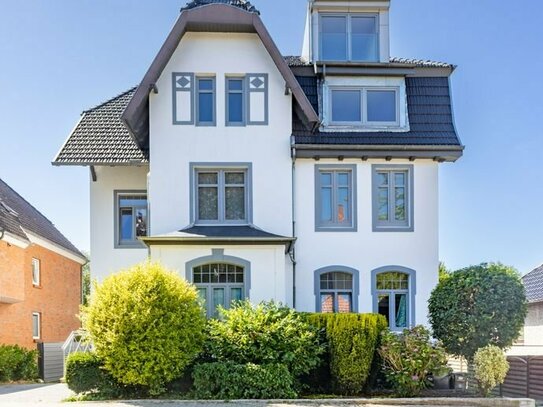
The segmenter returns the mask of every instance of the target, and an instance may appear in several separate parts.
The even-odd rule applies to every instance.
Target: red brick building
[[[76,247],[67,240],[48,219],[0,179],[0,344],[17,344],[34,350],[37,342],[63,342],[71,332],[81,326],[77,317],[81,300],[81,269],[86,260]]]

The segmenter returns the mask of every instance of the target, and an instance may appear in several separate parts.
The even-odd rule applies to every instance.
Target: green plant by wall
[[[301,316],[293,310],[273,302],[267,302],[254,306],[248,301],[241,301],[228,310],[222,310],[222,320],[211,320],[208,327],[209,337],[206,347],[206,352],[210,361],[231,362],[243,365],[249,363],[264,365],[279,363],[285,365],[295,379],[315,368],[320,362],[320,355],[324,352],[324,348],[319,342],[319,336],[316,329],[303,320]]]
[[[316,377],[309,380],[311,387],[319,386],[321,391],[333,391],[341,394],[352,395],[361,393],[366,386],[369,378],[379,342],[381,333],[387,329],[388,325],[386,320],[383,316],[375,314],[306,314],[306,319],[309,323],[322,330],[328,351],[325,359],[328,365],[318,370]],[[332,387],[327,389],[321,386],[331,383]]]
[[[196,365],[193,372],[194,386],[194,397],[202,399],[222,399],[226,400],[237,399],[282,399],[295,398],[297,395],[294,389],[294,380],[286,365],[277,363],[273,364],[257,365],[252,363],[238,364],[231,362],[216,362]]]
[[[509,364],[503,350],[496,346],[490,345],[478,350],[474,356],[474,362],[475,378],[477,381],[480,393],[483,397],[488,397],[491,391],[497,386],[504,383],[507,374],[509,370]]]
[[[518,274],[514,269],[500,264],[482,264],[463,269],[450,274],[448,278],[441,281],[432,293],[429,302],[429,317],[435,337],[440,339],[449,353],[471,360],[478,349],[490,345],[495,345],[503,349],[512,345],[518,336],[526,316],[527,308],[524,287]]]
[[[182,279],[176,274],[155,263],[144,263],[106,278],[102,284],[96,286],[91,296],[89,306],[83,308],[83,325],[87,329],[105,369],[121,384],[146,386],[151,394],[158,394],[164,391],[165,384],[182,376],[185,367],[191,363],[201,350],[204,338],[205,318],[195,288]]]
[[[34,380],[38,378],[37,355],[37,351],[33,350],[28,350],[17,345],[0,345],[0,382],[4,382],[26,380]]]
[[[411,329],[404,330],[402,334],[398,334],[390,332],[384,332],[382,336],[382,342],[379,352],[383,360],[386,377],[393,387],[397,395],[404,397],[413,397],[419,395],[422,390],[430,385],[428,378],[430,374],[441,375],[447,371],[447,355],[440,343],[432,343],[429,331],[420,325]]]

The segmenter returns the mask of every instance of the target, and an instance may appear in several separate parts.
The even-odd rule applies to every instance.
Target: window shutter
[[[173,125],[190,125],[194,124],[194,73],[178,73],[174,72],[172,75],[172,89]]]
[[[268,123],[268,74],[247,74],[247,125],[267,125]]]

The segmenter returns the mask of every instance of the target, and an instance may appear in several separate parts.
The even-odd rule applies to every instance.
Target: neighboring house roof
[[[260,13],[249,1],[241,0],[193,0],[185,6],[181,8],[181,11],[187,10],[203,6],[214,3],[225,4],[240,8],[243,10],[254,13],[260,15]]]
[[[522,279],[526,290],[526,296],[529,303],[543,302],[543,264],[529,273],[525,275]]]
[[[76,256],[84,259],[85,257],[48,219],[22,197],[2,180],[0,178],[0,224],[5,230],[5,231],[25,240],[29,240],[28,236],[26,232],[34,234],[70,252]]]
[[[54,161],[55,165],[116,164],[144,163],[148,161],[148,152],[141,150],[132,137],[121,119],[122,114],[137,89],[133,88],[97,106],[82,113],[82,117],[60,150]]]

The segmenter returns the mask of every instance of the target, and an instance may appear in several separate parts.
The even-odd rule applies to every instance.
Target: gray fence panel
[[[39,363],[40,377],[46,382],[52,382],[59,381],[64,375],[64,356],[62,348],[63,343],[38,343],[39,359]]]

